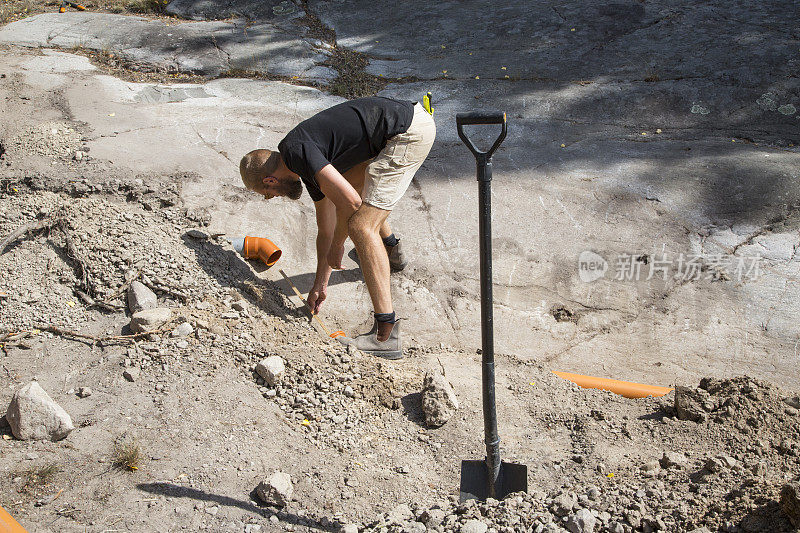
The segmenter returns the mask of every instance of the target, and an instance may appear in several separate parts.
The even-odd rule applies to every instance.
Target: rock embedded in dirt
[[[359,533],[359,529],[357,525],[350,523],[352,524],[347,524],[342,526],[339,531],[341,533]]]
[[[131,313],[136,313],[140,311],[156,308],[157,304],[157,295],[145,285],[138,281],[133,281],[128,290],[127,295],[128,307]]]
[[[171,332],[171,336],[176,337],[185,337],[193,333],[194,329],[189,322],[184,322],[179,325]]]
[[[681,386],[675,386],[675,394],[674,407],[677,418],[681,420],[687,420],[697,422],[703,422],[707,417],[697,390],[689,387]]]
[[[783,486],[780,495],[780,505],[783,512],[789,519],[793,526],[800,528],[800,483],[796,482],[792,483],[788,483]]]
[[[424,375],[422,397],[422,407],[425,417],[426,424],[430,427],[439,427],[446,423],[454,414],[459,407],[458,399],[452,386],[442,373],[434,371],[429,371]]]
[[[579,509],[576,513],[569,515],[566,525],[568,530],[572,533],[591,533],[594,531],[597,520],[595,516],[587,509]]]
[[[425,511],[421,514],[419,518],[421,522],[425,524],[429,529],[433,529],[439,526],[444,520],[447,514],[443,509],[437,508],[432,508]]]
[[[135,333],[139,333],[156,330],[168,322],[172,316],[172,311],[168,308],[153,308],[136,312],[131,316],[130,329]]]
[[[470,519],[461,526],[460,531],[462,533],[484,533],[488,530],[488,526],[483,522],[479,520],[475,519]]]
[[[77,394],[80,398],[84,398],[88,397],[92,395],[92,390],[88,387],[79,387]]]
[[[13,435],[20,440],[48,440],[57,441],[66,437],[74,428],[70,417],[62,407],[52,400],[36,381],[32,381],[14,393],[6,414],[6,418],[12,430]]]
[[[275,386],[280,383],[283,378],[285,371],[285,365],[283,360],[280,356],[274,355],[266,358],[259,362],[256,366],[256,371],[264,380],[269,386]]]
[[[554,514],[560,517],[565,516],[572,512],[573,508],[577,505],[577,499],[573,494],[565,493],[561,493],[554,498],[552,505],[552,509]]]
[[[140,369],[136,367],[132,367],[126,369],[123,373],[123,377],[130,382],[135,382],[140,376]]]
[[[283,472],[277,471],[267,479],[262,481],[256,488],[256,492],[259,498],[265,503],[282,507],[286,506],[291,500],[293,488],[290,475]]]
[[[688,463],[688,459],[685,454],[674,452],[670,452],[668,451],[663,453],[662,457],[660,460],[660,466],[665,469],[672,468],[685,468]]]

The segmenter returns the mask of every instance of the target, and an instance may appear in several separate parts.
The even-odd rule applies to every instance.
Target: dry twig
[[[23,237],[29,233],[52,228],[54,225],[61,224],[62,218],[60,214],[58,214],[47,218],[26,224],[15,230],[0,242],[0,256],[8,245],[21,237]]]
[[[42,331],[46,331],[64,337],[72,337],[76,339],[80,339],[100,344],[118,342],[129,342],[153,334],[160,334],[171,330],[172,320],[164,326],[158,329],[139,333],[125,335],[109,336],[104,336],[100,337],[91,335],[84,334],[50,325],[40,325],[35,326]]]

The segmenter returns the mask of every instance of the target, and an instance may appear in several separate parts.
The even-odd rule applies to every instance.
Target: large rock
[[[788,483],[781,489],[780,500],[781,508],[785,514],[796,528],[800,528],[800,483]]]
[[[289,474],[277,471],[271,477],[263,481],[257,486],[256,491],[259,498],[267,504],[276,505],[282,507],[288,504],[291,500],[293,490],[293,486]]]
[[[161,327],[171,319],[172,315],[172,311],[168,308],[154,308],[152,309],[144,310],[134,313],[131,317],[130,328],[133,333],[140,333],[155,330]]]
[[[674,407],[677,418],[681,420],[688,420],[696,422],[704,422],[706,419],[706,414],[702,402],[701,391],[689,387],[681,386],[675,386],[675,392]]]
[[[256,367],[256,371],[265,381],[270,386],[274,386],[281,381],[285,371],[285,365],[283,360],[280,356],[274,355],[266,358],[258,363]]]
[[[138,281],[133,281],[128,290],[127,295],[128,307],[131,313],[136,313],[140,311],[156,308],[157,306],[157,297],[155,293],[142,283]]]
[[[62,407],[52,400],[36,381],[32,381],[14,393],[6,414],[6,418],[15,437],[22,440],[50,440],[55,441],[65,438],[74,428],[70,417]]]
[[[587,509],[581,509],[568,517],[567,524],[567,529],[572,533],[591,533],[594,531],[597,520],[591,512]]]
[[[453,415],[459,406],[455,392],[452,386],[442,374],[434,371],[427,371],[424,377],[422,396],[422,407],[425,417],[426,425],[433,427],[438,427],[446,423]]]

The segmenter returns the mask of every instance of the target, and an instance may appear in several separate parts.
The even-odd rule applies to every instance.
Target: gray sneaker
[[[388,340],[382,342],[377,340],[377,322],[373,322],[373,328],[368,332],[354,338],[344,337],[335,338],[343,345],[351,345],[363,352],[379,357],[390,360],[397,360],[403,358],[401,337],[400,332],[400,320],[395,323]]]
[[[401,271],[408,265],[408,261],[404,254],[402,246],[402,241],[398,241],[395,246],[385,246],[389,259],[390,267],[393,272]]]

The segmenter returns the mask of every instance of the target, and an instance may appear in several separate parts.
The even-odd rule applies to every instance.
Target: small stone
[[[671,468],[685,468],[688,463],[688,458],[684,454],[675,452],[664,452],[660,462],[661,467],[666,469]]]
[[[81,151],[79,150],[74,153],[73,158],[76,161],[81,161],[84,157],[85,154]]]
[[[439,427],[446,423],[455,413],[459,406],[458,400],[452,386],[442,374],[434,371],[427,371],[424,377],[422,395],[422,407],[425,417],[426,424],[430,427]]]
[[[461,526],[460,531],[462,533],[486,533],[488,526],[483,522],[479,520],[475,519],[470,519]]]
[[[359,529],[357,525],[350,523],[352,524],[347,524],[341,527],[340,529],[340,533],[359,533]]]
[[[84,398],[88,397],[92,395],[92,390],[88,387],[79,387],[78,390],[77,394],[80,398]]]
[[[140,369],[136,367],[130,367],[123,371],[123,376],[127,381],[131,382],[135,382],[140,376]]]
[[[131,313],[136,313],[143,310],[152,309],[157,307],[157,295],[145,285],[138,281],[133,281],[130,286],[127,293],[128,307]]]
[[[245,300],[241,299],[232,303],[231,307],[237,311],[242,312],[247,312],[249,308],[249,303]]]
[[[707,527],[703,526],[695,529],[689,532],[690,533],[712,533]]]
[[[343,394],[348,397],[353,398],[355,397],[355,393],[351,386],[347,385],[344,389]]]
[[[285,372],[285,365],[283,360],[280,356],[274,355],[266,358],[259,362],[256,366],[256,371],[264,380],[269,386],[274,386],[281,382],[282,379]]]
[[[552,508],[555,515],[562,517],[570,513],[577,504],[577,499],[571,494],[565,493],[561,493],[553,500],[553,504]]]
[[[400,504],[395,507],[387,513],[387,517],[386,519],[389,524],[400,524],[405,521],[412,518],[413,514],[409,506],[405,504]]]
[[[70,417],[62,407],[52,400],[36,381],[32,381],[14,393],[6,413],[6,419],[11,428],[13,435],[19,440],[49,440],[56,441],[65,438],[74,428]]]
[[[579,509],[576,513],[569,515],[567,522],[567,529],[572,533],[593,533],[597,520],[595,516],[587,509]]]
[[[130,329],[135,333],[141,333],[155,330],[161,327],[171,319],[172,311],[168,308],[154,308],[136,312],[131,316]]]
[[[794,417],[798,416],[798,409],[795,408],[790,406],[788,406],[784,409],[784,413],[790,416]]]
[[[446,512],[442,509],[437,508],[433,508],[425,511],[420,515],[420,521],[426,525],[429,529],[433,529],[442,524],[446,516]]]
[[[185,337],[189,335],[195,331],[189,322],[184,322],[179,325],[171,332],[171,336],[176,337]]]
[[[184,349],[188,348],[189,345],[188,341],[184,340],[181,340],[176,343],[176,347],[179,349]]]
[[[641,466],[641,470],[645,472],[650,473],[656,472],[660,470],[660,462],[654,459],[645,463]]]
[[[289,474],[281,472],[276,472],[269,478],[261,482],[256,488],[256,492],[260,499],[266,503],[282,507],[288,504],[291,500],[293,490],[293,486]]]

